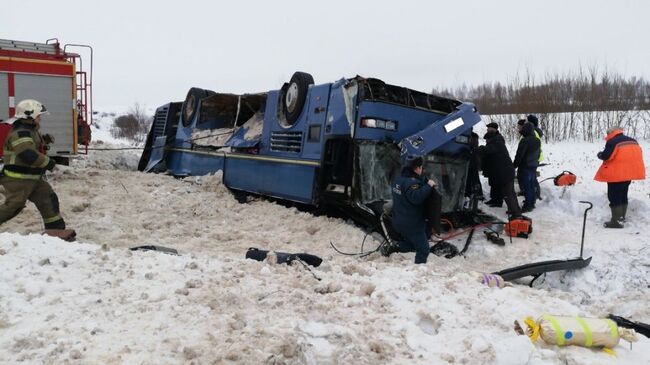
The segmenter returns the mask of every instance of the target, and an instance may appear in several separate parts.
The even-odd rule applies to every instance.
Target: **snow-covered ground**
[[[17,217],[0,227],[0,338],[0,363],[141,364],[211,363],[284,364],[445,364],[650,364],[650,340],[642,336],[631,348],[624,342],[615,348],[616,358],[601,351],[572,346],[562,348],[532,341],[513,332],[513,321],[546,313],[600,317],[613,313],[650,323],[650,234],[645,230],[650,222],[649,181],[632,183],[627,224],[623,230],[605,230],[601,223],[609,218],[605,185],[591,180],[600,162],[595,156],[605,143],[567,142],[543,146],[549,165],[541,168],[542,179],[569,170],[579,175],[578,183],[564,192],[549,181],[542,183],[543,200],[531,214],[535,229],[530,239],[514,239],[503,248],[488,242],[482,234],[476,234],[465,258],[447,259],[431,256],[427,265],[413,265],[413,254],[395,254],[388,259],[375,253],[363,259],[338,255],[328,244],[333,241],[344,251],[359,251],[366,232],[344,220],[313,215],[258,198],[240,205],[220,182],[220,175],[180,179],[134,171],[139,155],[131,151],[96,151],[55,172],[48,177],[61,200],[62,212],[69,226],[78,230],[77,243],[39,235],[42,224],[37,211],[31,204]],[[501,289],[480,285],[472,271],[490,272],[534,261],[577,257],[579,250],[584,205],[580,199],[595,203],[586,220],[585,255],[594,257],[590,266],[580,271],[551,273],[533,288],[517,284]],[[288,266],[243,259],[248,247],[317,254],[325,260],[322,266],[308,271],[301,265]],[[151,252],[131,252],[127,248],[150,243],[178,249],[180,256]],[[650,164],[649,143],[643,143],[646,161]],[[505,208],[487,209],[504,218]],[[465,235],[451,242],[462,247]],[[365,248],[379,244],[369,237]],[[103,145],[119,142],[108,139]]]

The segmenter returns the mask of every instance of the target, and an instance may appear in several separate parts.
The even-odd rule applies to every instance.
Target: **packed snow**
[[[558,347],[515,334],[513,321],[546,313],[604,318],[609,312],[650,324],[650,234],[645,230],[650,222],[649,180],[631,184],[627,223],[623,230],[604,229],[601,223],[609,218],[605,185],[591,179],[600,163],[595,156],[605,143],[564,142],[543,146],[548,165],[540,169],[542,178],[554,176],[567,169],[578,175],[577,185],[563,189],[548,181],[542,183],[542,200],[529,215],[534,221],[534,232],[529,239],[516,238],[502,247],[488,242],[482,234],[476,234],[465,257],[446,259],[431,255],[426,265],[413,265],[413,254],[395,254],[388,258],[375,253],[363,258],[338,255],[329,245],[332,241],[343,251],[358,252],[365,237],[364,250],[374,249],[380,242],[349,221],[315,215],[257,197],[241,205],[221,183],[221,174],[180,179],[165,175],[145,174],[135,171],[139,156],[137,151],[95,151],[74,161],[71,167],[61,166],[47,177],[60,197],[62,213],[69,227],[77,229],[77,242],[71,243],[39,234],[43,224],[33,204],[0,228],[0,364],[28,363],[107,364],[233,364],[381,364],[650,364],[650,340],[642,336],[632,346],[621,341],[614,356],[598,350],[574,346]],[[584,208],[583,199],[595,205],[586,218],[585,257],[594,257],[590,266],[580,271],[551,273],[530,288],[524,280],[502,289],[488,287],[478,282],[475,272],[490,272],[541,260],[575,258],[579,253]],[[291,266],[244,259],[249,246],[284,252],[307,252],[324,258],[323,266],[308,269],[299,263]],[[139,245],[158,245],[178,249],[179,255],[127,250]],[[506,208],[481,208],[504,219]],[[465,234],[450,242],[462,248]],[[649,143],[642,142],[647,164]],[[101,147],[120,143],[107,138]]]

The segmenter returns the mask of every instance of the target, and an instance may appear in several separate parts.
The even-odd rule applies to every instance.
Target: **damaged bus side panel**
[[[324,205],[340,208],[353,218],[365,224],[376,224],[384,204],[391,201],[390,183],[407,156],[424,156],[426,162],[425,171],[438,183],[443,199],[443,212],[452,213],[462,208],[469,155],[469,137],[473,125],[481,120],[476,108],[471,104],[387,84],[377,79],[357,77],[314,86],[312,75],[297,71],[282,88],[264,93],[238,95],[217,93],[192,87],[182,103],[170,103],[158,108],[139,167],[143,171],[159,172],[166,171],[176,176],[201,175],[222,171],[224,184],[231,189],[317,206]]]

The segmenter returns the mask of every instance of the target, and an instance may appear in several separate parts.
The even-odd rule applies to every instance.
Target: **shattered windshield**
[[[360,141],[357,146],[358,152],[358,170],[361,198],[361,203],[368,204],[379,201],[392,201],[392,196],[390,187],[393,179],[401,170],[400,154],[397,146],[392,143],[364,141]],[[442,213],[451,212],[461,209],[463,204],[468,162],[467,156],[448,156],[432,154],[425,157],[424,174],[438,183],[438,191],[442,197]]]
[[[442,197],[442,212],[444,213],[456,211],[461,209],[463,204],[468,164],[468,158],[465,156],[445,156],[432,154],[427,156],[424,168],[424,174],[438,183],[438,191]]]
[[[389,201],[392,199],[391,190],[391,182],[395,174],[399,173],[400,167],[400,156],[398,147],[392,143],[381,143],[366,141],[360,141],[358,145],[358,166],[361,197],[361,202],[365,204],[377,201]]]

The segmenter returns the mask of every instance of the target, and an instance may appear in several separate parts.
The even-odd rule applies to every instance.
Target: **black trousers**
[[[521,215],[521,211],[518,202],[514,188],[514,180],[509,180],[502,183],[498,186],[500,191],[507,206],[508,210],[512,216],[517,216]]]
[[[490,186],[490,200],[494,202],[499,204],[504,200],[504,196],[503,191],[501,184],[496,182],[489,178],[488,182]],[[514,183],[513,185],[513,190],[514,188]]]
[[[622,205],[628,203],[628,192],[631,181],[623,181],[625,182],[608,183],[608,188],[607,192],[609,201],[611,207]]]

